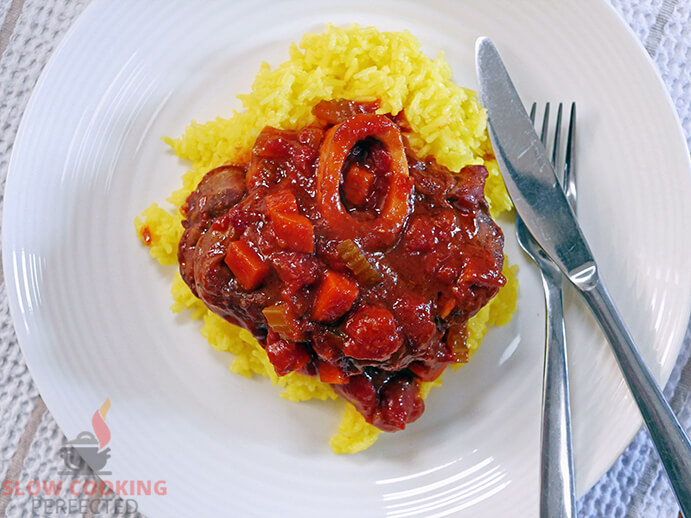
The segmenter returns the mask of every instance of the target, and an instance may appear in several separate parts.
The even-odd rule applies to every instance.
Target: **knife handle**
[[[684,516],[691,517],[691,447],[688,437],[675,416],[650,372],[644,363],[625,325],[601,279],[596,279],[589,285],[593,287],[580,291],[598,321],[611,346],[618,364],[641,413],[679,503]]]
[[[576,516],[574,496],[575,492],[573,473],[573,458],[571,436],[571,420],[567,371],[567,357],[563,305],[562,283],[563,277],[557,267],[550,261],[540,261],[540,268],[545,295],[546,311],[546,336],[543,386],[541,444],[540,501],[540,518],[571,518]]]

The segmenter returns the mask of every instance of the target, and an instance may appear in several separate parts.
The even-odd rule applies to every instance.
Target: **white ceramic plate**
[[[661,383],[669,376],[688,320],[691,297],[690,179],[688,153],[669,100],[641,46],[608,6],[598,1],[420,2],[358,0],[281,2],[102,1],[90,6],[55,53],[34,92],[15,145],[5,199],[3,258],[13,317],[26,358],[45,401],[69,439],[89,427],[92,413],[109,396],[113,406],[106,420],[112,432],[110,468],[114,480],[166,480],[167,496],[139,497],[140,507],[148,516],[506,516],[531,518],[537,514],[539,418],[544,321],[542,296],[536,272],[517,249],[511,223],[504,223],[509,257],[521,265],[519,311],[510,326],[492,331],[475,359],[430,396],[425,416],[403,433],[385,436],[365,454],[335,457],[326,443],[341,417],[339,403],[292,404],[277,397],[277,390],[264,380],[249,380],[227,372],[229,356],[214,352],[198,333],[198,323],[170,314],[169,282],[174,269],[157,267],[134,236],[132,219],[153,200],[161,202],[178,184],[186,166],[174,158],[158,136],[180,134],[189,119],[206,120],[239,107],[235,94],[247,91],[262,59],[275,65],[287,58],[288,44],[306,32],[322,30],[326,22],[372,24],[384,30],[410,29],[431,56],[443,49],[460,85],[475,86],[473,48],[477,35],[494,38],[525,100],[577,100],[579,110],[578,135],[579,214],[603,274],[652,371]],[[604,473],[640,427],[640,418],[601,334],[572,295],[567,313],[578,492],[582,494]]]

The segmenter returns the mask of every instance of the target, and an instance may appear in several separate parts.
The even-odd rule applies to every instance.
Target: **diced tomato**
[[[226,213],[226,214],[220,217],[213,222],[211,226],[211,230],[216,230],[222,232],[226,232],[228,229],[231,222],[231,217],[230,213]]]
[[[363,167],[356,165],[352,165],[348,170],[344,177],[343,192],[347,201],[357,207],[364,205],[367,199],[374,181],[374,174]]]
[[[309,126],[302,129],[298,134],[298,141],[302,144],[307,145],[315,149],[318,149],[324,137],[324,129],[314,126]]]
[[[314,320],[322,322],[331,322],[336,320],[346,313],[352,306],[358,295],[359,291],[356,283],[345,276],[335,272],[327,270],[319,287],[312,311],[312,316]]]
[[[405,232],[405,245],[407,250],[414,252],[428,252],[432,250],[437,243],[435,231],[434,219],[430,216],[424,214],[419,216],[413,216],[410,220],[407,230]]]
[[[409,370],[413,372],[420,380],[425,381],[433,381],[437,379],[443,372],[448,364],[435,365],[434,367],[430,367],[418,362],[414,362],[408,366]]]
[[[280,339],[267,344],[265,349],[268,357],[278,375],[282,376],[299,369],[305,365],[310,361],[311,357],[309,352],[304,344],[287,341]]]
[[[265,127],[258,136],[252,150],[253,154],[257,156],[273,158],[288,158],[293,142],[297,135],[295,132],[279,130],[271,127]]]
[[[325,361],[332,362],[337,360],[343,357],[342,349],[343,345],[343,338],[334,332],[321,329],[317,329],[312,333],[311,340],[311,345],[313,350],[320,359]]]
[[[378,409],[377,415],[374,416],[373,424],[385,431],[395,431],[404,429],[406,425],[413,422],[419,418],[424,410],[424,403],[419,394],[419,384],[414,380],[410,381],[403,378],[398,378],[393,381],[386,383],[381,390],[381,402]]]
[[[370,150],[370,161],[372,164],[374,171],[379,174],[383,174],[390,171],[392,158],[390,154],[383,145],[375,145]]]
[[[450,194],[449,199],[454,206],[460,209],[471,210],[482,204],[486,203],[484,194],[485,182],[488,176],[488,172],[485,167],[476,165],[467,166],[461,170],[460,174],[456,179],[456,185]]]
[[[312,109],[312,112],[318,120],[322,121],[328,124],[337,124],[356,114],[369,113],[374,113],[380,106],[380,100],[368,102],[357,102],[344,99],[337,99],[339,100],[321,101]]]
[[[338,384],[344,384],[348,382],[348,376],[336,365],[319,361],[317,368],[319,374],[320,380],[325,383]]]
[[[304,216],[297,214],[288,214],[277,212],[271,213],[271,215],[274,231],[282,246],[286,249],[299,252],[310,253],[314,253],[314,231],[312,223]]]
[[[460,276],[461,268],[456,265],[445,264],[441,264],[434,273],[435,278],[444,283],[448,285],[454,285]]]
[[[298,170],[305,174],[309,174],[312,168],[312,167],[318,156],[318,151],[308,145],[296,144],[291,148],[290,155],[292,161]]]
[[[458,280],[458,285],[471,286],[479,286],[493,288],[501,288],[506,282],[506,278],[500,273],[501,267],[501,263],[497,264],[495,259],[488,250],[468,247],[468,251],[465,260],[465,264]],[[496,265],[496,268],[487,268],[492,264]]]
[[[435,338],[437,329],[432,312],[431,304],[415,293],[411,291],[407,292],[402,290],[394,303],[392,308],[396,321],[400,326],[407,337],[411,345],[415,347],[427,348],[430,344],[430,340],[435,341],[439,338]]]
[[[240,285],[246,290],[252,290],[256,288],[270,272],[270,267],[266,264],[258,253],[247,243],[243,241],[234,241],[229,244],[225,257],[225,261],[228,266],[237,279]]]
[[[266,196],[265,201],[267,207],[267,211],[270,217],[277,213],[282,214],[298,214],[298,208],[296,199],[294,195],[291,191],[286,189],[287,190],[282,190],[270,195]]]
[[[338,391],[344,395],[358,410],[365,418],[367,422],[372,423],[374,415],[377,409],[378,401],[377,391],[369,378],[362,374],[353,376],[350,378],[348,383],[338,387]]]
[[[279,278],[283,283],[283,291],[293,294],[305,286],[312,284],[319,280],[321,276],[322,265],[314,257],[299,253],[291,252],[279,252],[272,255],[272,264]]]
[[[345,327],[347,333],[350,339],[344,343],[344,353],[348,356],[358,359],[367,360],[377,360],[382,361],[388,359],[403,344],[403,339],[397,328],[397,324],[393,316],[387,309],[373,306],[365,306],[350,317]]]

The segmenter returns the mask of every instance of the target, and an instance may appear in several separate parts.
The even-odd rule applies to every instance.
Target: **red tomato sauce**
[[[248,163],[223,166],[208,172],[182,208],[185,228],[178,254],[182,278],[210,309],[232,323],[247,328],[260,341],[279,376],[295,371],[321,378],[355,406],[369,422],[386,431],[400,430],[423,414],[424,404],[419,394],[421,381],[434,381],[448,364],[468,361],[464,325],[503,285],[503,234],[490,217],[483,191],[487,172],[483,166],[469,166],[454,174],[431,159],[417,157],[407,144],[405,117],[375,114],[380,103],[360,103],[342,100],[321,102],[314,108],[315,122],[299,131],[265,128],[257,138]]]

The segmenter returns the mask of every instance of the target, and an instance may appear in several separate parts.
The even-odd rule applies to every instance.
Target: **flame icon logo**
[[[96,438],[98,439],[99,449],[104,448],[110,440],[111,436],[110,430],[105,421],[106,417],[111,405],[110,399],[108,397],[101,407],[92,415],[92,425]]]
[[[66,470],[59,472],[61,475],[78,473],[84,469],[84,462],[90,466],[96,475],[110,475],[111,471],[102,471],[110,457],[110,448],[104,448],[111,440],[111,433],[106,421],[106,416],[112,403],[108,397],[98,410],[92,415],[92,423],[93,433],[86,431],[79,433],[75,439],[67,442],[65,446],[58,452],[65,462]]]

